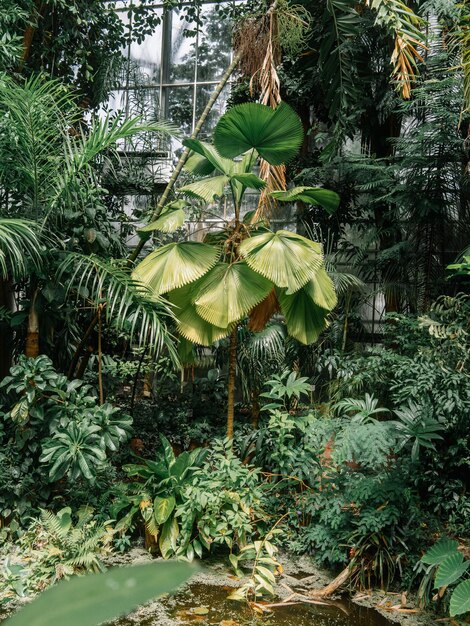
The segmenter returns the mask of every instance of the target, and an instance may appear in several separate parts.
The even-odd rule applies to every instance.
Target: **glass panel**
[[[156,84],[160,83],[161,56],[162,40],[162,25],[160,24],[155,29],[152,34],[146,36],[141,43],[133,42],[130,47],[130,56],[129,85]],[[162,11],[160,8],[157,13],[162,16]]]
[[[171,27],[171,40],[169,54],[169,71],[168,82],[194,82],[195,70],[196,37],[194,33],[194,25],[183,19],[180,11],[176,9],[172,12]],[[164,83],[167,78],[163,78]]]
[[[230,94],[230,87],[226,86],[222,91],[207,118],[203,126],[200,136],[202,138],[211,138],[215,127],[220,117],[225,113],[227,105],[227,101]],[[196,121],[202,113],[216,85],[212,84],[210,85],[198,85],[197,88]]]
[[[201,16],[203,21],[203,25],[199,34],[198,51],[198,64],[197,81],[205,81],[218,80],[222,75],[230,63],[231,49],[231,28],[228,18],[224,19],[220,17],[216,6],[211,5],[207,5],[202,8]]]
[[[189,136],[192,130],[193,110],[193,86],[185,86],[183,87],[168,87],[168,119],[176,125],[184,136]]]
[[[127,92],[124,90],[115,90],[110,93],[108,104],[104,106],[104,110],[108,113],[125,113],[126,109],[127,96]]]

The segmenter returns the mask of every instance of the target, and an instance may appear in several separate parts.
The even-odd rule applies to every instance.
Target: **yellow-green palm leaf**
[[[331,214],[338,208],[340,201],[339,195],[335,192],[327,189],[303,186],[294,188],[286,191],[271,191],[270,196],[278,200],[286,202],[292,202],[300,200],[308,204],[321,205],[327,212]]]
[[[288,295],[284,290],[278,290],[278,298],[286,323],[288,333],[300,342],[304,344],[314,343],[327,325],[327,317],[328,311],[318,306],[311,298],[306,288],[302,288],[292,295]]]
[[[305,285],[304,289],[315,303],[322,308],[328,310],[332,310],[337,304],[337,298],[333,282],[324,267],[320,267],[311,280]]]
[[[273,282],[277,287],[286,288],[288,294],[294,293],[312,279],[321,266],[323,259],[320,245],[295,233],[284,230],[280,230],[275,233],[271,232],[263,233],[244,240],[241,244],[239,249],[241,256],[245,258],[247,263],[252,269]]]
[[[216,263],[220,255],[220,249],[203,243],[189,241],[178,243],[170,243],[152,252],[137,266],[133,273],[133,277],[151,288],[157,294],[163,294],[193,282],[208,272]]]
[[[193,343],[206,346],[210,346],[216,341],[228,335],[231,331],[231,327],[224,328],[218,327],[205,320],[198,315],[196,308],[192,301],[197,292],[200,281],[196,283],[188,285],[170,292],[167,297],[174,306],[174,313],[178,321],[177,329],[181,336]]]
[[[200,282],[200,288],[194,302],[197,312],[202,318],[218,327],[226,327],[244,317],[260,302],[266,297],[273,287],[272,282],[251,269],[244,261],[231,264],[225,263],[218,263]]]
[[[188,196],[202,199],[206,202],[212,202],[217,197],[221,197],[224,193],[225,188],[229,181],[229,177],[224,175],[220,175],[218,176],[210,177],[202,179],[184,186],[179,189],[180,192]]]
[[[184,209],[189,204],[183,200],[176,200],[166,205],[162,211],[158,219],[152,222],[146,226],[139,229],[139,232],[152,232],[157,230],[166,233],[171,233],[175,231],[183,225],[186,217]]]

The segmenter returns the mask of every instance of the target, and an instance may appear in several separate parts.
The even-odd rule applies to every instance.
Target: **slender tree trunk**
[[[234,423],[234,404],[235,398],[236,376],[237,339],[238,329],[236,323],[230,337],[229,359],[228,376],[228,385],[227,422],[227,439],[233,439]]]
[[[86,345],[91,334],[99,321],[99,314],[97,311],[83,337],[79,343],[72,358],[69,368],[67,376],[70,381],[74,376],[77,365],[81,355],[82,351]]]
[[[102,363],[102,327],[101,310],[101,306],[98,309],[98,319],[99,317],[98,326],[98,372],[99,394],[99,404],[102,405],[104,404],[104,391],[103,386]]]
[[[25,353],[27,357],[36,358],[39,354],[39,318],[36,306],[36,301],[38,294],[38,289],[36,288],[33,292],[28,319]]]

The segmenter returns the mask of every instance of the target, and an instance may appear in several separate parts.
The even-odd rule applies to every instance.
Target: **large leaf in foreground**
[[[198,242],[187,241],[179,243],[170,243],[152,252],[137,266],[133,273],[133,277],[150,287],[155,294],[163,294],[175,289],[179,288],[196,280],[202,276],[215,265],[220,254],[220,250],[212,246]]]
[[[184,209],[188,204],[185,200],[176,200],[166,205],[157,219],[144,227],[140,228],[138,232],[152,232],[156,230],[166,233],[171,233],[175,231],[183,225],[186,216],[184,210]]]
[[[260,302],[266,297],[273,287],[271,282],[248,267],[245,262],[238,262],[233,264],[219,263],[201,280],[199,292],[194,302],[198,314],[204,319],[214,325],[225,328],[230,324],[239,320],[246,315]]]
[[[189,578],[196,569],[188,563],[168,562],[161,562],[129,567],[114,568],[104,573],[79,577],[61,583],[45,591],[36,599],[5,622],[5,626],[95,626],[126,614],[138,606],[158,596],[173,590]]]
[[[313,277],[305,286],[305,290],[316,304],[326,310],[332,310],[337,304],[337,299],[334,284],[324,267],[320,267],[315,273]]]
[[[321,188],[301,186],[285,191],[274,191],[270,193],[270,196],[280,201],[287,202],[302,201],[309,204],[322,206],[329,214],[333,213],[339,207],[340,197],[336,192]]]
[[[465,613],[470,611],[470,579],[468,579],[463,581],[457,585],[451,597],[449,610],[451,616],[461,615]]]
[[[222,116],[216,127],[214,135],[214,144],[220,154],[224,157],[233,158],[251,149],[255,148],[261,157],[273,165],[280,165],[292,159],[297,153],[302,143],[304,134],[301,120],[291,107],[283,102],[274,110],[267,106],[256,103],[244,103],[235,106]]]
[[[283,290],[279,290],[278,297],[282,312],[285,318],[288,333],[300,342],[304,344],[310,344],[317,340],[320,334],[327,325],[327,316],[328,312],[317,305],[313,301],[305,288],[303,288],[290,296]]]
[[[220,197],[224,194],[225,188],[229,181],[229,177],[224,175],[217,175],[219,176],[208,177],[186,185],[180,188],[178,191],[190,197],[201,199],[208,203],[213,202],[215,198]]]
[[[288,294],[293,293],[298,290],[314,277],[316,272],[320,269],[323,260],[320,245],[297,234],[286,230],[280,230],[275,233],[269,231],[246,239],[242,242],[239,249],[241,256],[245,258],[247,263],[252,269],[273,282],[277,287],[286,288]]]

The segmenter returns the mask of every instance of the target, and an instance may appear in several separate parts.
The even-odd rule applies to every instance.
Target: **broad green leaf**
[[[274,283],[277,287],[286,288],[288,294],[294,293],[302,287],[313,278],[322,265],[323,258],[320,245],[295,233],[284,230],[280,230],[275,233],[270,231],[245,239],[240,245],[239,249],[241,256],[245,258],[249,267]]]
[[[163,294],[193,282],[202,276],[215,265],[220,254],[220,249],[200,242],[187,241],[179,243],[170,243],[152,252],[137,266],[133,273],[133,277],[146,285],[157,294]]]
[[[254,271],[244,262],[238,262],[233,264],[219,263],[201,280],[199,289],[194,301],[197,313],[205,320],[216,326],[224,328],[246,316],[253,308],[266,297],[273,287],[272,283],[261,275]]]
[[[216,148],[212,144],[194,139],[188,139],[183,140],[183,144],[197,154],[205,158],[213,167],[213,169],[217,170],[223,174],[230,175],[234,167],[234,162],[220,155]],[[189,170],[188,166],[189,158],[185,165]],[[210,174],[209,170],[206,174]]]
[[[242,173],[238,174],[231,175],[231,180],[235,180],[240,183],[241,183],[243,187],[253,189],[259,190],[263,189],[267,185],[266,181],[251,173]]]
[[[104,573],[76,577],[66,582],[62,582],[43,592],[31,603],[25,606],[5,622],[5,626],[49,626],[53,625],[80,626],[97,626],[126,614],[138,606],[156,597],[173,590],[185,581],[195,571],[195,567],[187,563],[167,562],[160,562],[128,567],[116,567]]]
[[[321,206],[330,214],[336,211],[339,205],[340,199],[339,195],[333,191],[321,188],[301,186],[285,191],[274,191],[269,194],[271,197],[284,202],[292,202],[300,200],[308,204],[319,205]]]
[[[177,191],[191,197],[199,198],[209,203],[214,201],[215,198],[223,196],[225,188],[229,181],[229,177],[224,175],[218,175],[220,176],[208,177],[186,185],[182,187]]]
[[[306,290],[303,288],[290,296],[283,290],[278,290],[278,298],[286,323],[288,333],[300,342],[304,344],[310,344],[317,340],[321,332],[327,325],[327,316],[328,312],[317,305],[313,301]]]
[[[244,103],[233,107],[221,117],[216,127],[214,135],[214,143],[219,153],[224,157],[233,158],[251,149],[255,148],[261,157],[273,165],[280,165],[292,159],[298,152],[303,140],[303,129],[301,121],[297,114],[287,104],[282,103],[275,109],[256,103]]]
[[[464,561],[463,555],[458,551],[448,556],[443,562],[442,560],[437,570],[435,580],[435,587],[439,588],[443,586],[447,586],[458,580],[466,571],[470,565],[470,560]]]
[[[174,497],[170,496],[165,498],[157,496],[154,500],[154,511],[155,521],[159,524],[164,524],[168,519],[175,507],[176,502]]]
[[[193,285],[189,285],[173,291],[168,294],[168,298],[171,303],[175,305],[174,313],[178,321],[178,332],[190,342],[206,346],[210,346],[216,341],[230,334],[231,328],[222,328],[214,326],[199,316],[192,301],[195,294],[195,285],[199,285],[199,281]]]
[[[159,547],[162,555],[164,559],[169,558],[176,550],[176,545],[177,539],[179,535],[179,527],[176,518],[172,517],[173,518],[168,519],[163,526],[160,536],[159,543]]]
[[[470,611],[470,579],[468,579],[463,581],[456,586],[452,594],[450,601],[450,606],[449,608],[451,616],[461,615],[465,613]]]
[[[320,267],[315,273],[313,277],[305,286],[305,290],[316,304],[322,308],[328,310],[334,309],[337,304],[337,298],[333,282],[327,273],[324,267]]]
[[[191,153],[186,162],[184,168],[188,171],[198,176],[208,176],[214,173],[215,169],[216,169],[210,161],[204,157],[199,154],[195,153]]]
[[[447,538],[442,538],[425,553],[421,559],[422,562],[428,565],[438,565],[453,553],[457,552],[458,542]]]

